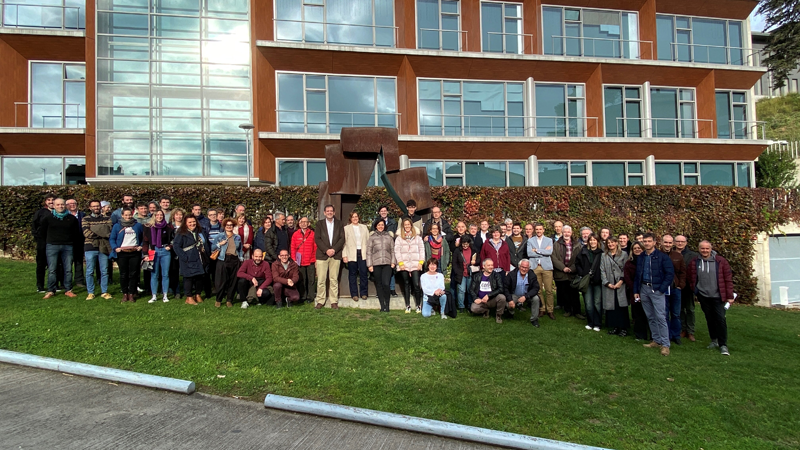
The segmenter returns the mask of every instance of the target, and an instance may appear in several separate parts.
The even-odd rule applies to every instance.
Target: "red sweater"
[[[258,265],[255,264],[253,260],[245,260],[241,265],[237,273],[237,277],[252,281],[253,278],[262,279],[266,279],[265,284],[271,285],[272,281],[272,275],[271,268],[268,262],[263,261]]]
[[[315,241],[315,232],[311,228],[307,228],[304,236],[300,228],[291,235],[290,256],[296,262],[298,251],[301,255],[300,266],[306,267],[313,264],[317,261],[315,256],[317,248]]]
[[[506,272],[510,271],[510,253],[509,248],[505,241],[506,240],[501,240],[501,245],[499,251],[495,249],[492,244],[492,240],[488,239],[483,245],[480,254],[480,260],[479,262],[482,267],[482,262],[487,258],[493,261],[495,269],[501,268]]]

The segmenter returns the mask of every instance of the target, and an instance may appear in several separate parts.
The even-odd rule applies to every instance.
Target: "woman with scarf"
[[[169,302],[168,295],[168,290],[170,282],[171,256],[171,245],[174,235],[174,228],[166,221],[163,211],[159,209],[155,211],[149,222],[147,229],[144,232],[144,239],[143,252],[147,259],[153,262],[153,266],[151,274],[150,284],[152,296],[148,303],[155,303],[157,300],[157,291],[160,273],[161,277],[161,283],[163,294],[162,300],[164,303]]]
[[[397,261],[397,271],[404,283],[404,296],[406,308],[405,313],[411,313],[410,300],[410,296],[413,291],[416,307],[416,312],[421,314],[421,298],[420,277],[425,255],[425,247],[422,240],[417,234],[412,222],[408,217],[402,219],[402,224],[395,241],[395,257]]]
[[[354,211],[350,213],[350,223],[344,226],[345,244],[342,255],[342,262],[347,265],[349,282],[350,295],[356,303],[359,299],[359,294],[363,300],[367,300],[368,288],[368,272],[365,256],[369,232],[368,228],[364,225],[359,223],[359,215]]]
[[[173,242],[173,249],[178,256],[180,273],[184,278],[184,288],[186,299],[185,304],[196,305],[203,302],[200,294],[203,288],[203,277],[208,258],[208,244],[195,218],[191,216],[182,221],[180,228],[176,232]]]
[[[170,252],[172,257],[170,264],[169,275],[169,292],[174,294],[175,298],[180,298],[181,294],[180,274],[178,256],[173,244]],[[183,221],[186,214],[184,210],[180,208],[175,208],[167,220],[173,228],[173,232],[177,232],[183,224]]]
[[[599,332],[601,327],[602,317],[601,279],[600,268],[601,259],[603,251],[601,247],[600,241],[596,235],[592,232],[587,239],[587,245],[581,249],[576,260],[577,274],[582,277],[587,276],[590,278],[586,290],[582,292],[586,310],[587,322],[586,329]]]
[[[440,273],[444,273],[450,262],[451,254],[450,247],[444,235],[441,234],[441,231],[438,223],[431,223],[428,228],[428,234],[425,236],[424,241],[426,257],[426,261],[430,259],[435,259],[437,262],[437,271]]]
[[[617,238],[610,236],[606,240],[606,250],[601,259],[601,273],[603,309],[607,311],[607,327],[610,328],[608,334],[626,337],[630,324],[628,313],[628,300],[624,279],[624,267],[629,256],[621,249]]]
[[[127,207],[122,209],[122,219],[113,226],[109,239],[112,251],[110,256],[117,259],[120,272],[120,281],[123,299],[120,303],[135,302],[142,258],[143,227],[133,217],[133,210]]]
[[[369,270],[374,276],[374,283],[382,312],[389,312],[390,296],[390,287],[392,275],[392,271],[396,264],[396,260],[394,252],[394,240],[391,235],[391,232],[386,229],[386,222],[379,217],[373,224],[374,233],[369,236],[365,253],[366,264]]]
[[[211,251],[220,250],[217,259],[215,279],[216,298],[215,307],[220,307],[223,300],[227,299],[226,306],[231,308],[237,285],[237,274],[240,264],[243,259],[242,238],[237,234],[233,232],[237,222],[230,218],[222,220],[222,225],[224,232],[218,234],[211,244]]]
[[[624,267],[624,273],[623,280],[625,285],[627,298],[633,300],[633,288],[637,267],[637,259],[644,251],[643,245],[639,241],[635,241],[630,245],[631,253]],[[649,324],[641,302],[634,300],[631,306],[631,313],[633,321],[633,329],[636,340],[649,340]]]
[[[251,259],[252,249],[254,237],[253,229],[251,225],[247,223],[247,216],[242,212],[235,217],[235,224],[234,233],[239,235],[242,246],[242,255],[243,260]]]

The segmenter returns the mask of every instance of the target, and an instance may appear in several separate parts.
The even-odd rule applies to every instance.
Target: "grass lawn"
[[[211,301],[192,308],[182,302],[121,304],[118,285],[111,289],[116,299],[86,301],[83,288],[74,300],[61,295],[45,301],[35,292],[34,264],[1,259],[0,272],[0,348],[75,361],[195,381],[200,391],[261,401],[267,393],[313,399],[610,448],[737,449],[800,448],[800,345],[800,313],[736,306],[728,312],[731,357],[705,348],[709,341],[702,313],[698,305],[698,342],[675,346],[668,358],[634,340],[585,330],[577,319],[543,319],[539,330],[529,325],[527,314],[499,325],[492,320],[462,315],[451,321],[395,311],[388,315],[366,310],[314,310],[311,305],[279,310],[270,307],[215,309]]]

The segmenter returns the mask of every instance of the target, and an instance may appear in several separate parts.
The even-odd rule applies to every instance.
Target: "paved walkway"
[[[105,381],[10,365],[0,364],[0,449],[9,449],[319,449],[334,450],[357,449],[490,449],[491,447],[426,435],[324,418],[265,409],[262,404],[196,393],[189,396],[127,385],[115,385]]]

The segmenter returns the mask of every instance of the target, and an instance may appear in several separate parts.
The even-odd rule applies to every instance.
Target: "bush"
[[[710,240],[718,252],[729,260],[734,274],[734,281],[740,302],[751,303],[757,299],[756,280],[753,276],[753,241],[758,233],[772,230],[776,226],[800,219],[800,200],[795,190],[735,188],[704,186],[650,186],[627,188],[597,187],[534,187],[524,188],[432,187],[432,196],[441,207],[445,217],[452,221],[463,220],[469,224],[485,220],[497,224],[508,216],[523,223],[541,221],[552,231],[552,222],[560,220],[576,229],[587,225],[596,230],[602,226],[610,227],[614,233],[650,230],[658,234],[687,234],[690,247],[695,249],[702,238]],[[243,203],[256,224],[268,212],[279,210],[314,217],[317,204],[317,187],[266,187],[252,188],[225,186],[199,187],[171,186],[111,186],[1,187],[4,214],[0,218],[0,242],[5,252],[19,258],[34,256],[35,244],[30,232],[32,215],[40,206],[43,195],[48,192],[67,198],[76,198],[83,210],[90,199],[109,200],[117,207],[123,193],[131,193],[137,201],[155,199],[164,194],[171,196],[173,205],[188,208],[195,202],[207,207],[220,206],[231,212],[236,204]],[[356,208],[363,222],[371,223],[380,205],[387,205],[396,218],[400,213],[383,188],[368,188]]]

